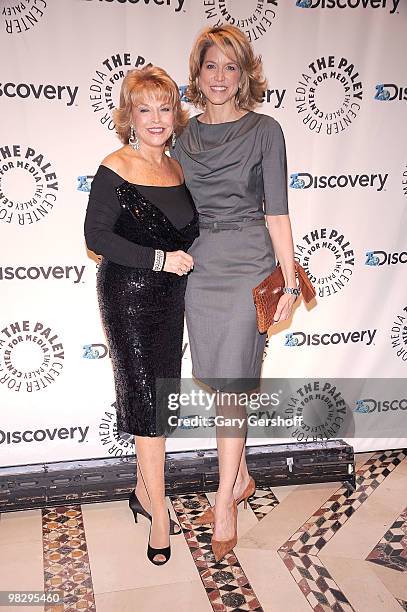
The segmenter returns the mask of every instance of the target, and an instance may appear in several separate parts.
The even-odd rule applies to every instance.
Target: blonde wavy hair
[[[130,128],[133,121],[132,116],[133,107],[140,103],[145,103],[148,99],[152,97],[172,106],[174,113],[174,131],[178,136],[188,123],[189,115],[188,111],[182,108],[179,89],[175,82],[164,69],[156,66],[149,65],[140,69],[129,70],[122,83],[120,93],[119,105],[113,112],[113,120],[115,124],[117,135],[123,144],[127,144],[130,136]]]
[[[205,28],[199,35],[194,44],[189,61],[189,85],[185,94],[197,108],[204,109],[206,104],[205,99],[199,87],[198,79],[207,51],[211,46],[216,45],[229,58],[233,49],[241,73],[239,89],[236,95],[236,103],[239,108],[251,110],[263,101],[263,93],[267,86],[267,82],[264,76],[261,56],[255,56],[252,46],[247,36],[237,27],[230,25]]]

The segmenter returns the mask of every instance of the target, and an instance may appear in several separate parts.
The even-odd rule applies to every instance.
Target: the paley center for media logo
[[[41,23],[47,10],[47,0],[26,0],[22,1],[12,0],[2,0],[1,5],[1,15],[4,21],[5,30],[6,34],[19,36],[31,30]]]
[[[269,32],[278,14],[279,5],[285,3],[280,0],[233,0],[233,2],[222,0],[200,0],[203,6],[204,14],[210,25],[215,26],[219,26],[223,24],[233,25],[243,30],[252,43],[258,40]]]
[[[89,98],[92,110],[98,118],[100,124],[106,127],[109,131],[113,131],[115,127],[112,117],[112,112],[118,103],[121,84],[128,71],[136,68],[140,68],[151,64],[143,55],[132,52],[117,52],[104,59],[96,69],[90,83],[89,90]]]
[[[301,417],[301,425],[293,428],[288,432],[290,436],[301,442],[313,441],[337,437],[339,432],[345,432],[352,418],[351,410],[343,394],[343,390],[338,387],[336,381],[326,380],[311,380],[300,386],[295,390],[291,390],[288,397],[284,398],[284,412],[286,417]]]
[[[403,363],[407,362],[407,306],[404,306],[396,315],[393,320],[390,335],[391,345],[397,356]]]
[[[29,393],[46,389],[59,380],[63,370],[65,356],[62,341],[58,333],[44,322],[37,320],[21,320],[5,324],[0,331],[0,385],[11,391],[18,392],[24,391]]]
[[[15,224],[19,226],[27,226],[42,220],[52,211],[57,199],[59,188],[58,178],[52,162],[37,146],[29,146],[18,144],[0,145],[0,221],[9,224]]]
[[[104,410],[99,422],[98,431],[100,443],[103,448],[104,455],[119,456],[124,456],[133,455],[135,451],[134,440],[134,435],[117,430],[117,419],[116,404],[115,402],[111,404],[109,409]]]
[[[303,267],[316,289],[318,297],[326,297],[336,294],[348,285],[353,273],[355,262],[354,250],[349,240],[340,229],[330,227],[316,228],[304,235],[300,241],[296,243],[294,257]]]
[[[331,136],[342,132],[351,126],[360,112],[363,98],[363,86],[358,69],[352,61],[345,56],[326,55],[317,58],[308,64],[299,77],[295,91],[295,104],[296,110],[304,126],[314,133]]]

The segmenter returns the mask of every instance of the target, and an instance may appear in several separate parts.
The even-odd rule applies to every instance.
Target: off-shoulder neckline
[[[129,181],[110,168],[102,164],[101,163],[99,167],[107,170],[114,174],[124,182],[128,183],[137,187],[141,187],[160,188],[177,188],[182,187],[185,185],[185,181],[179,184],[175,185],[161,186],[163,185],[149,185],[133,183]]]

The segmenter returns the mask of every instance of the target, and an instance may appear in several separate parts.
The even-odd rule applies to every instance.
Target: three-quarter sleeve
[[[271,117],[265,116],[265,120],[262,128],[262,167],[264,190],[264,211],[266,215],[281,215],[288,214],[287,171],[286,149],[283,132],[279,123]]]
[[[136,244],[120,236],[114,232],[116,222],[121,213],[120,204],[118,200],[115,188],[115,182],[100,166],[93,180],[86,213],[84,228],[86,245],[93,252],[115,263],[131,267],[152,269],[154,264],[155,252],[154,248]]]

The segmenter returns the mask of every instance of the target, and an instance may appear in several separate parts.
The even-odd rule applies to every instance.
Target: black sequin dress
[[[182,344],[184,324],[184,299],[187,277],[165,272],[152,271],[155,248],[167,251],[188,250],[198,235],[198,214],[185,184],[171,187],[150,187],[129,183],[107,168],[100,166],[92,187],[85,224],[85,234],[88,248],[103,256],[97,275],[97,291],[101,315],[112,359],[116,395],[117,431],[142,436],[167,436],[176,428],[168,425],[168,414],[175,414],[167,409],[166,394],[178,391],[181,372]],[[113,188],[117,200],[109,211],[102,201]],[[97,225],[102,218],[102,223],[113,225],[109,241],[108,230]],[[168,381],[163,387],[163,378]]]

